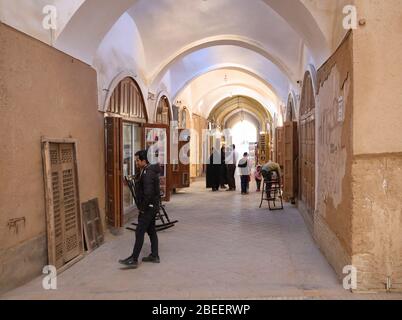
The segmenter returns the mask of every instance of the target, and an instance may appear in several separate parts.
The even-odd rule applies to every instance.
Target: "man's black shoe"
[[[131,257],[128,258],[123,260],[119,260],[119,263],[129,268],[136,269],[138,266],[138,261],[136,261]]]
[[[159,256],[155,257],[151,255],[147,256],[149,257],[145,257],[141,260],[144,262],[160,263],[160,259]]]
[[[124,264],[128,262],[128,261],[132,259],[132,256],[127,257],[129,258],[119,260],[119,261],[120,264]]]

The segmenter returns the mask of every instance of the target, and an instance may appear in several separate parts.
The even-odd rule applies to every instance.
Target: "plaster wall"
[[[0,122],[0,181],[5,182],[0,185],[0,291],[18,285],[40,274],[47,256],[46,237],[46,221],[44,183],[41,148],[41,136],[53,138],[73,138],[78,140],[78,162],[80,194],[80,201],[84,202],[98,197],[102,218],[105,211],[105,197],[103,117],[97,110],[97,82],[95,69],[62,53],[7,26],[0,24],[0,111],[2,115]],[[25,224],[19,224],[18,230],[8,227],[9,219],[26,218]],[[24,265],[24,272],[19,272]]]
[[[144,96],[146,105],[148,108],[147,94],[148,90],[145,78],[145,69],[146,62],[141,39],[136,26],[130,15],[124,14],[114,25],[103,40],[97,52],[94,62],[94,67],[97,71],[98,79],[98,90],[99,110],[104,111],[107,107],[108,100],[114,89],[113,85],[116,86],[124,77],[129,76],[133,77],[139,85]],[[147,109],[149,117],[154,113]]]
[[[354,64],[355,74],[354,83],[355,91],[354,130],[353,134],[354,148],[354,154],[358,155],[402,152],[402,139],[396,137],[402,136],[402,92],[401,88],[402,78],[402,61],[401,57],[402,47],[402,25],[401,21],[402,1],[398,0],[377,1],[373,0],[356,0],[359,19],[366,18],[366,25],[354,30]]]
[[[0,0],[0,21],[9,25],[16,29],[29,35],[50,45],[52,45],[57,36],[61,33],[68,22],[79,7],[83,4],[85,0],[34,0]],[[54,6],[57,10],[57,28],[54,32],[43,28],[42,23],[46,15],[43,13],[43,9],[49,5]]]
[[[400,231],[402,227],[402,200],[401,196],[402,166],[402,140],[398,138],[402,133],[402,92],[399,87],[402,82],[402,62],[400,55],[402,48],[402,40],[400,36],[402,29],[401,18],[402,2],[398,0],[381,1],[367,0],[356,0],[359,18],[366,20],[366,26],[360,26],[354,33],[354,71],[355,103],[353,123],[354,158],[352,171],[353,185],[353,220],[352,224],[353,242],[353,264],[358,270],[358,278],[359,288],[366,290],[385,290],[388,278],[391,282],[393,290],[402,290],[402,236]]]

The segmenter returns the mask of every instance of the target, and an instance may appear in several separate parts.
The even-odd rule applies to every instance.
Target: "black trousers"
[[[155,208],[150,208],[143,212],[140,213],[138,219],[138,225],[136,231],[136,239],[133,251],[133,260],[138,261],[139,256],[143,246],[145,233],[148,233],[151,243],[151,254],[155,257],[159,256],[158,249],[158,238],[155,226],[156,212]]]
[[[228,164],[227,167],[227,175],[229,187],[231,190],[235,190],[236,188],[235,176],[236,166],[235,164]]]

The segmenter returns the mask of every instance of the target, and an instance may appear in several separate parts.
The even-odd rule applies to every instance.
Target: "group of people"
[[[209,159],[209,163],[207,166],[207,178],[206,180],[207,188],[211,188],[213,192],[219,191],[219,188],[225,189],[228,191],[236,191],[235,175],[237,160],[237,153],[235,149],[235,145],[233,145],[231,150],[226,151],[225,145],[219,150],[214,148],[211,154]],[[228,184],[229,189],[225,188]]]
[[[227,150],[224,145],[220,150],[213,149],[209,159],[209,163],[207,166],[207,178],[206,180],[207,188],[211,188],[213,192],[219,191],[219,188],[229,191],[236,191],[236,185],[235,178],[236,168],[238,168],[241,182],[241,195],[248,195],[252,172],[252,164],[247,152],[244,153],[242,158],[238,162],[236,150],[236,146],[232,145],[231,149]],[[253,175],[257,186],[257,192],[261,192],[261,184],[264,179],[271,180],[270,173],[276,173],[280,178],[280,166],[274,162],[270,161],[263,166],[259,165],[256,167]],[[226,184],[230,187],[227,189]]]
[[[135,179],[135,202],[139,210],[138,223],[136,231],[136,238],[132,253],[128,258],[119,260],[119,263],[123,265],[127,268],[134,269],[138,267],[138,260],[143,246],[145,233],[148,233],[151,243],[151,253],[142,259],[143,262],[154,263],[160,263],[158,244],[158,238],[155,224],[156,216],[160,208],[160,165],[150,165],[147,149],[135,153],[135,159],[137,171]],[[213,191],[218,191],[219,187],[226,188],[225,184],[229,185],[228,191],[236,191],[235,177],[236,167],[239,168],[241,179],[241,191],[243,195],[249,194],[249,187],[251,171],[251,163],[248,153],[243,153],[243,158],[237,161],[237,155],[235,149],[235,145],[233,145],[227,158],[224,146],[219,152],[212,152],[210,159],[210,163],[207,168],[207,188],[212,188]],[[276,163],[270,161],[263,166],[257,166],[254,176],[257,184],[257,191],[260,191],[261,181],[264,179],[270,182],[275,174],[280,178],[280,166]]]

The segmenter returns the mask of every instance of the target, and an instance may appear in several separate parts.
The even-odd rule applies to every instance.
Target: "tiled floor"
[[[189,189],[177,194],[167,206],[171,218],[178,219],[179,223],[172,229],[159,233],[161,264],[153,265],[141,264],[138,270],[121,270],[117,260],[128,256],[133,248],[134,233],[126,230],[123,235],[116,237],[108,235],[104,245],[65,272],[58,276],[58,290],[46,291],[42,289],[42,277],[38,278],[26,285],[3,295],[2,299],[318,299],[401,299],[402,295],[354,295],[344,290],[332,269],[314,243],[301,217],[296,209],[287,205],[284,211],[270,212],[266,209],[258,209],[260,195],[254,192],[248,196],[242,196],[238,193],[224,192],[213,193],[204,189],[204,181],[198,181]],[[147,237],[143,251],[144,256],[149,254],[150,245]]]

